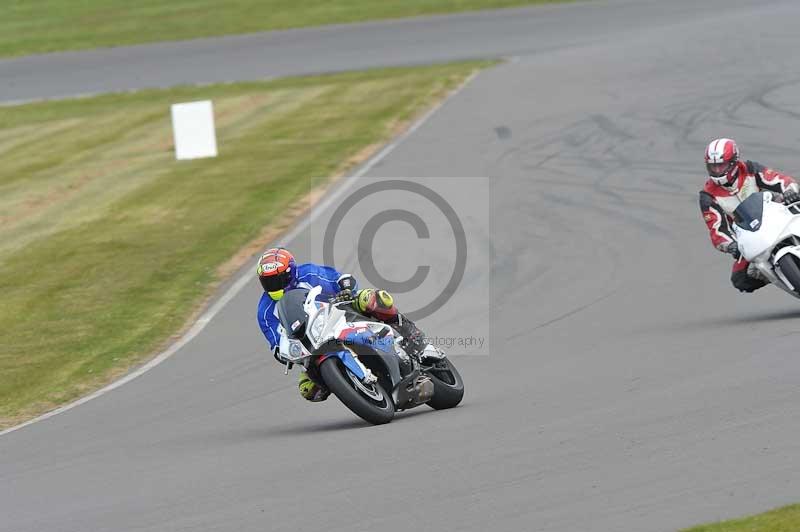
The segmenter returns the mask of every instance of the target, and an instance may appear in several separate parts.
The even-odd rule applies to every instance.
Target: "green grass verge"
[[[3,0],[0,4],[0,57],[68,50],[84,49],[254,32],[308,26],[414,16],[467,10],[500,8],[530,4],[551,3],[559,0],[227,0],[136,0]]]
[[[684,530],[683,532],[795,532],[800,531],[800,504],[780,508],[764,513],[749,517],[716,523],[703,525]]]
[[[249,257],[247,244],[267,245],[267,232],[285,229],[315,186],[330,180],[357,156],[396,133],[400,127],[486,64],[473,62],[441,66],[390,69],[262,82],[150,91],[0,108],[0,281],[0,427],[6,427],[71,400],[107,382],[144,360],[186,324],[190,313],[202,306],[233,256]],[[170,103],[213,98],[220,154],[218,158],[175,162],[169,111]]]

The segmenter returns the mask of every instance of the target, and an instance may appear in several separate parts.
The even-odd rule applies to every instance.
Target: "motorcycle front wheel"
[[[794,288],[795,293],[800,294],[800,266],[798,266],[798,258],[789,253],[780,258],[777,262],[778,267],[789,282]]]
[[[345,367],[337,357],[330,357],[323,361],[320,367],[320,372],[326,385],[335,396],[351,411],[366,421],[376,425],[388,423],[393,419],[395,412],[394,404],[391,397],[378,382],[367,384],[362,382]]]

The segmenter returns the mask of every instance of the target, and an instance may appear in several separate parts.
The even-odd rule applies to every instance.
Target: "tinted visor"
[[[733,167],[736,164],[735,161],[716,163],[706,163],[708,174],[713,177],[722,177],[726,175]]]
[[[291,271],[286,271],[275,275],[265,276],[259,276],[259,279],[265,292],[274,292],[285,289],[291,281]]]

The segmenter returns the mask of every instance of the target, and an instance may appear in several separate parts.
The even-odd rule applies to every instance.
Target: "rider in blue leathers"
[[[341,291],[338,281],[343,275],[331,267],[318,265],[311,263],[296,265],[296,276],[294,276],[284,290],[299,288],[311,289],[316,286],[322,286],[320,300],[326,301],[335,296]],[[270,346],[274,350],[279,344],[280,336],[278,331],[279,321],[276,310],[277,300],[273,299],[266,291],[261,296],[258,306],[258,320],[260,327]]]
[[[279,322],[276,310],[277,302],[282,298],[285,291],[297,288],[312,288],[318,286],[322,287],[322,292],[318,299],[327,301],[332,298],[338,298],[342,300],[354,300],[354,308],[364,314],[390,324],[401,333],[404,339],[406,351],[421,356],[437,356],[438,350],[428,344],[424,336],[414,323],[400,314],[394,305],[392,297],[386,291],[370,289],[357,290],[357,283],[352,275],[342,274],[332,267],[308,263],[298,265],[289,251],[283,248],[273,248],[268,250],[260,257],[257,267],[257,273],[264,291],[259,301],[257,318],[261,329],[276,359],[282,363],[287,363],[277,354],[280,341]],[[300,375],[299,386],[301,395],[308,400],[316,402],[325,400],[329,394],[327,388],[311,379],[304,370]]]

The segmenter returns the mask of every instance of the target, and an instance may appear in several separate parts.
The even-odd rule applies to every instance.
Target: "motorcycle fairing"
[[[323,356],[337,356],[350,371],[361,380],[374,378],[372,371],[359,360],[359,355],[367,356],[375,355],[386,368],[394,386],[402,380],[396,353],[394,349],[394,338],[388,325],[371,322],[349,322],[345,319],[346,313],[330,304],[314,301],[322,288],[314,287],[309,291],[304,306],[309,316],[310,329],[314,329],[315,321],[319,318],[324,318],[325,322],[316,339],[310,339],[316,350],[329,341],[334,339],[340,345],[331,347],[331,351]],[[360,351],[362,347],[368,349],[369,352]]]
[[[768,192],[760,192],[749,197],[739,206],[745,213],[739,212],[741,221],[732,225],[742,257],[754,267],[775,286],[796,297],[800,297],[798,293],[780,269],[778,261],[788,253],[800,258],[800,245],[784,245],[776,251],[776,246],[780,243],[788,244],[788,240],[797,242],[800,237],[800,217],[782,204],[772,201],[772,194]],[[760,206],[755,204],[761,202]]]
[[[391,392],[396,405],[401,408],[411,403],[413,393],[409,389],[420,372],[418,367],[404,376],[401,371],[394,330],[387,324],[370,321],[347,321],[348,313],[330,304],[315,300],[321,291],[321,287],[315,287],[307,292],[303,306],[307,319],[306,336],[314,347],[309,352],[318,353],[317,366],[331,356],[338,357],[353,375],[364,382],[369,382],[376,378],[370,366],[380,373],[386,373],[390,382]],[[318,319],[324,320],[320,325],[317,331],[316,323]],[[361,361],[362,356],[368,365]],[[383,366],[380,371],[376,365]],[[319,354],[319,350],[326,351]]]
[[[744,229],[737,224],[733,225],[740,251],[743,257],[750,262],[758,261],[764,253],[772,250],[775,244],[793,235],[800,235],[800,219],[791,213],[784,205],[771,201],[771,194],[760,193],[751,195],[746,201],[752,201],[759,197],[763,202],[763,211],[757,229],[751,230]],[[769,259],[766,256],[763,260]]]
[[[379,331],[375,332],[370,326],[371,322],[348,322],[346,327],[339,331],[338,339],[348,345],[362,345],[374,348],[387,353],[394,353],[394,337],[391,332],[391,328],[387,326],[381,327]]]

